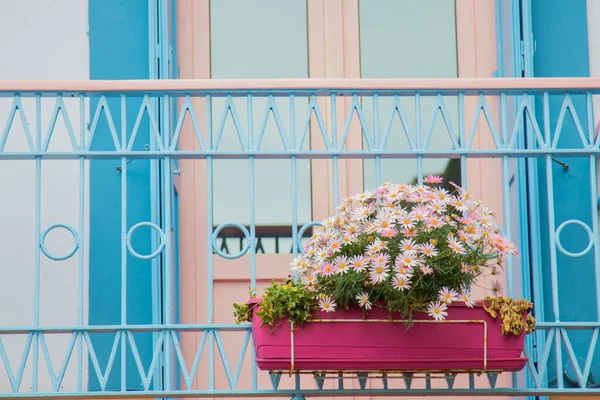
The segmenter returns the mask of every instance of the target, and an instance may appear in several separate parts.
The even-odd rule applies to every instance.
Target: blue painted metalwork
[[[537,161],[540,213],[540,222],[550,227],[558,227],[555,231],[550,228],[548,236],[543,228],[539,235],[542,242],[556,242],[556,247],[543,247],[539,254],[542,258],[533,287],[539,299],[544,298],[545,319],[557,321],[579,321],[600,318],[600,296],[598,292],[598,233],[590,228],[598,223],[597,207],[591,207],[597,200],[596,158],[583,156],[575,158],[546,157]],[[530,55],[535,45],[535,55],[530,62],[531,74],[539,77],[569,76],[576,77],[589,77],[589,57],[587,31],[587,12],[585,2],[564,3],[556,1],[544,2],[532,0],[528,4],[531,9],[531,30],[535,43],[530,39]],[[583,149],[595,147],[594,119],[588,94],[572,93],[564,96],[549,94],[536,97],[536,118],[544,133],[544,139],[536,147]],[[554,346],[550,353],[548,378],[550,386],[584,387],[597,385],[600,372],[600,360],[586,357],[590,351],[597,351],[593,342],[594,330],[576,332],[556,332]],[[585,378],[579,373],[588,360],[591,364]],[[593,304],[597,307],[582,307],[581,304]]]
[[[126,153],[109,160],[89,160],[89,167],[89,244],[89,303],[88,320],[90,325],[151,323],[160,321],[155,314],[155,302],[161,299],[156,294],[156,261],[139,259],[128,251],[127,234],[132,226],[140,222],[150,222],[160,225],[156,215],[156,183],[151,182],[152,177],[151,165],[156,164],[156,160],[131,160]],[[124,2],[108,2],[101,0],[89,0],[89,12],[90,79],[149,79],[152,64],[150,60],[150,17],[153,11],[147,0],[139,0]],[[155,122],[157,113],[146,98],[118,94],[112,97],[83,97],[90,105],[84,105],[94,117],[82,149],[101,152],[120,150],[142,151],[151,145],[158,127]],[[136,370],[136,356],[148,366],[152,359],[154,342],[152,333],[135,332],[136,352],[128,346],[128,335],[89,333],[85,349],[93,344],[96,353],[89,352],[89,364],[108,369],[105,379],[97,375],[93,368],[88,368],[88,376],[83,384],[85,390],[142,390],[144,382]],[[146,227],[132,234],[130,247],[140,254],[150,254],[159,246],[153,240],[152,230]],[[80,156],[78,160],[88,161],[88,157]],[[117,351],[111,359],[112,349]]]
[[[84,115],[89,100],[92,132],[83,131],[78,143],[84,144],[71,150],[56,151],[44,147],[41,140],[29,151],[0,151],[0,160],[31,159],[38,163],[37,186],[41,185],[42,162],[47,159],[79,161],[82,169],[88,161],[107,163],[120,189],[116,235],[123,246],[117,246],[118,277],[124,284],[119,288],[117,321],[87,325],[83,318],[84,258],[79,258],[79,324],[72,326],[40,326],[39,304],[35,307],[37,318],[32,326],[0,327],[0,338],[15,334],[26,339],[19,365],[15,367],[0,339],[0,358],[10,384],[10,392],[1,393],[0,397],[114,396],[191,397],[247,396],[418,395],[518,395],[591,394],[600,392],[597,387],[576,388],[564,381],[548,382],[547,376],[563,376],[561,359],[571,361],[573,368],[570,377],[581,386],[596,379],[597,347],[600,325],[596,315],[581,321],[539,321],[538,330],[545,333],[537,358],[531,357],[527,369],[532,378],[529,388],[521,379],[512,387],[499,387],[494,374],[482,381],[472,376],[465,388],[451,376],[443,376],[448,386],[440,390],[432,384],[434,375],[424,376],[426,389],[416,389],[412,382],[418,377],[404,374],[397,379],[391,373],[381,378],[363,374],[336,378],[339,388],[314,391],[303,377],[274,376],[272,389],[259,384],[260,370],[244,367],[247,352],[252,351],[249,325],[214,324],[213,252],[206,254],[207,281],[206,302],[209,314],[204,324],[178,324],[175,305],[177,294],[171,290],[175,276],[172,252],[176,250],[170,233],[175,227],[173,215],[175,204],[172,180],[173,159],[206,159],[207,186],[211,188],[213,159],[248,159],[248,180],[252,188],[255,177],[253,165],[256,159],[288,159],[291,163],[292,212],[296,214],[298,201],[296,160],[300,158],[318,159],[433,158],[450,157],[464,160],[494,157],[500,159],[504,232],[509,235],[523,235],[523,203],[516,207],[511,192],[511,162],[541,159],[545,175],[548,209],[555,207],[552,185],[556,181],[553,157],[569,155],[592,160],[600,153],[600,144],[589,129],[591,107],[569,107],[573,93],[569,90],[559,91],[564,107],[549,108],[550,94],[545,90],[459,91],[459,112],[456,116],[445,112],[444,105],[453,94],[422,91],[416,92],[359,90],[295,91],[279,92],[266,88],[262,89],[204,93],[145,91],[108,95],[100,93],[74,93],[82,105],[78,111]],[[335,100],[322,107],[315,98],[339,99],[348,96],[353,100],[351,111],[361,124],[372,123],[362,116],[361,99],[372,96],[396,98],[391,108],[375,107],[381,116],[403,115],[399,101],[402,97],[419,98],[416,116],[441,114],[446,127],[459,126],[458,132],[448,131],[454,138],[446,149],[432,149],[425,130],[414,128],[415,135],[407,150],[387,150],[385,146],[388,132],[375,125],[363,131],[370,136],[365,150],[344,150],[343,145],[350,126],[347,122],[337,141],[323,123],[324,150],[300,149],[310,129],[296,133],[294,119],[307,117],[296,106],[298,97],[307,96],[311,102],[308,112],[312,115],[334,114]],[[555,276],[562,266],[562,257],[592,257],[593,271],[599,271],[597,210],[593,201],[588,209],[594,220],[564,219],[560,214],[550,213],[555,219],[544,222],[551,234],[541,244],[551,250],[549,262],[543,266]],[[238,124],[238,138],[243,147],[240,151],[224,150],[219,137],[223,134],[224,118],[235,118],[234,100],[242,102],[255,115],[271,114],[276,118],[277,108],[287,101],[293,117],[290,128],[279,125],[284,148],[279,151],[262,151],[260,138],[264,130]],[[135,260],[151,257],[162,260],[164,285],[162,321],[142,322],[129,318],[132,308],[130,278],[132,269],[149,267]],[[206,192],[209,245],[217,255],[233,258],[249,253],[250,284],[254,286],[256,278],[256,259],[252,234],[254,227],[254,192],[249,199],[250,230],[235,221],[212,228],[213,199],[209,188]],[[158,161],[160,221],[130,221],[131,203],[135,204],[128,177],[136,162]],[[119,120],[121,115],[152,114],[152,102],[167,97],[182,100],[171,120],[174,131],[170,132],[163,123],[157,123],[155,134],[150,123],[144,132],[157,141],[155,149],[147,151],[131,143],[136,131],[142,132],[141,124]],[[195,114],[191,97],[207,98],[207,125],[201,132],[199,123],[189,124],[199,142],[197,151],[179,150],[177,145],[183,126],[182,116]],[[247,238],[244,252],[235,255],[220,254],[216,241],[219,230],[226,226],[238,226]],[[551,119],[564,120],[568,109],[582,125],[583,135],[575,129],[569,132],[584,146],[566,145],[547,128]],[[26,364],[39,364],[41,352],[51,379],[52,392],[40,391],[39,375],[34,372],[34,390],[25,392],[21,384]],[[90,359],[88,371],[96,386],[87,389],[84,377],[78,376],[78,392],[63,392],[61,387],[71,365],[79,372],[86,356]],[[472,135],[478,134],[466,113],[489,125],[495,149],[472,149]],[[57,334],[70,334],[70,339],[59,366],[50,362],[51,344],[47,337]],[[567,224],[584,224],[591,240],[574,249],[566,241]],[[183,354],[181,332],[202,332],[195,354]],[[226,104],[219,119],[218,129],[212,132],[211,95],[225,97]],[[301,225],[293,214],[293,253],[299,253],[302,234],[317,222]],[[236,359],[226,353],[225,332],[236,332],[240,351]],[[589,164],[585,170],[591,187],[586,202],[597,197],[595,164]],[[38,99],[38,113],[41,108],[40,98],[51,93],[30,93],[0,92],[0,96]],[[533,93],[542,95],[544,112],[535,119],[530,98]],[[136,242],[134,232],[143,227],[155,229],[158,239],[153,245],[150,233]],[[576,341],[577,332],[588,332],[583,361],[576,363],[582,340]],[[515,261],[507,263],[507,277],[514,285],[518,266],[530,268]],[[208,374],[207,386],[194,390],[193,383],[199,374]],[[520,140],[526,135],[523,119],[531,122],[533,144]],[[512,118],[506,106],[514,96],[520,117]],[[38,216],[36,224],[39,233],[33,239],[40,248],[43,243],[43,230]],[[215,368],[224,368],[226,382],[216,382]],[[266,96],[266,108],[258,109],[255,97]],[[350,389],[344,378],[357,379],[359,389]],[[498,105],[499,124],[491,117],[493,103]],[[433,98],[434,109],[424,107],[423,97]],[[108,122],[113,116],[122,129],[120,133]],[[78,235],[87,228],[81,224],[71,229]],[[585,90],[588,101],[600,89]],[[209,370],[199,371],[202,360],[208,360]],[[328,377],[314,375],[318,387]],[[139,381],[137,391],[130,391],[129,383]],[[509,283],[508,292],[517,294],[518,288]],[[556,133],[567,127],[566,122],[557,125]],[[367,388],[366,379],[381,385]],[[37,300],[43,282],[37,281]],[[518,185],[525,175],[514,176]],[[563,309],[558,301],[550,300],[554,306]],[[597,274],[591,281],[599,286]],[[95,337],[109,337],[102,343]],[[82,256],[80,247],[73,255]],[[470,171],[463,164],[463,175]],[[42,200],[38,192],[37,209]],[[96,147],[101,139],[105,147]],[[182,382],[174,380],[178,373]],[[598,305],[591,301],[588,308]]]

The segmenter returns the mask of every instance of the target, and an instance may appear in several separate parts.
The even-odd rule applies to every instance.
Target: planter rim
[[[250,307],[259,303],[264,299],[256,296],[255,298],[251,298],[247,303]],[[449,308],[469,308],[465,303],[461,302],[455,302],[450,305],[449,304]],[[484,303],[484,301],[480,300],[481,301],[476,301],[475,306],[474,304],[473,308],[482,308]]]

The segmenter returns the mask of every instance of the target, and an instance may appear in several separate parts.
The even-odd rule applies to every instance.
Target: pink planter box
[[[260,327],[261,319],[255,313],[252,323],[252,334],[258,368],[262,370],[355,371],[484,371],[518,371],[524,368],[528,358],[521,357],[525,335],[502,335],[500,320],[493,319],[479,303],[473,309],[459,304],[450,306],[447,320],[456,322],[434,323],[428,315],[416,315],[413,319],[429,321],[415,323],[412,329],[406,330],[403,322],[383,322],[378,320],[389,320],[388,312],[379,309],[370,311],[366,321],[362,321],[363,313],[358,308],[330,313],[320,312],[315,317],[324,322],[309,322],[297,328],[294,334],[294,363],[292,367],[292,356],[290,324],[285,320],[275,326],[273,333],[268,326]],[[484,345],[484,336],[487,325],[487,349]],[[256,303],[260,299],[253,299],[250,304]]]

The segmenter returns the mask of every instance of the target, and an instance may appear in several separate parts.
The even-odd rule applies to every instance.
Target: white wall
[[[88,5],[86,0],[0,0],[0,80],[29,79],[89,79]],[[2,161],[0,165],[0,326],[29,326],[33,324],[35,237],[39,232],[35,232],[35,161]],[[55,262],[41,255],[40,276],[40,325],[45,326],[76,325],[78,321],[78,253],[66,261]],[[41,232],[52,224],[63,223],[79,229],[79,161],[43,161],[42,166],[41,217]],[[70,335],[45,335],[55,372],[60,369]],[[16,375],[25,342],[25,336],[0,335]],[[70,234],[62,229],[49,234],[46,244],[50,251],[58,255],[67,254],[72,248],[73,239]],[[27,151],[27,144],[20,121],[17,117],[10,131],[5,151]],[[70,151],[72,146],[60,117],[49,146],[52,151]],[[62,386],[64,391],[75,391],[77,379],[77,351],[71,357]],[[52,391],[45,358],[40,346],[38,391]],[[78,100],[67,99],[66,103],[73,128],[78,138],[80,133],[80,117]],[[35,102],[31,99],[23,99],[29,127],[35,144],[36,132]],[[46,135],[55,99],[50,98],[42,101],[41,132]],[[0,136],[3,131],[12,102],[11,98],[0,98]],[[21,385],[21,392],[30,390],[32,382],[32,355],[31,351]],[[0,368],[0,394],[12,391],[3,364]],[[83,383],[85,389],[87,378],[87,356],[84,355]],[[87,276],[83,276],[84,295],[87,299]],[[84,305],[84,323],[87,323],[87,304]],[[85,268],[87,272],[87,255],[84,250]],[[87,230],[87,211],[84,221]],[[87,193],[84,206],[87,210]]]

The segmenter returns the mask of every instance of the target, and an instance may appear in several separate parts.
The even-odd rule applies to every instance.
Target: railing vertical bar
[[[85,180],[86,176],[85,161],[85,157],[80,157],[79,197],[79,218],[78,222],[79,242],[78,269],[78,326],[84,326],[84,286],[85,282],[84,278],[85,270],[85,227],[84,223],[85,215]],[[78,333],[77,354],[77,390],[82,392],[83,384],[83,335]],[[85,148],[86,125],[85,110],[85,95],[81,94],[80,99],[80,150]]]
[[[591,180],[590,184],[591,194],[592,227],[594,246],[594,266],[595,276],[596,298],[596,305],[597,319],[600,323],[600,248],[598,240],[599,236],[598,217],[599,219],[598,206],[597,162],[595,156],[590,155],[590,174]],[[590,145],[594,144],[594,113],[593,109],[592,96],[590,92],[586,93],[588,121],[589,139]]]
[[[151,306],[153,323],[160,322],[165,312],[166,305],[163,300],[165,295],[164,286],[165,273],[164,268],[166,260],[164,258],[166,251],[150,260],[151,268],[151,284],[152,302]],[[157,225],[161,226],[164,219],[160,209],[164,203],[164,197],[165,189],[160,186],[165,183],[161,175],[160,166],[161,160],[157,158],[153,158],[149,160],[150,167],[149,186],[150,220]],[[151,111],[158,117],[158,123],[159,135],[149,134],[150,149],[155,152],[162,147],[168,150],[168,147],[164,147],[166,133],[165,126],[163,103],[162,99],[155,97],[148,97],[148,102],[149,106],[147,111],[150,120]],[[155,229],[151,229],[150,238],[151,248],[156,249],[159,244],[159,238],[158,233]],[[157,7],[160,0],[149,0],[149,6],[158,12]],[[152,343],[156,344],[159,339],[160,332],[154,332],[152,335]],[[154,381],[155,387],[159,387],[162,379],[161,373]],[[156,18],[153,18],[153,22],[156,22]],[[156,58],[151,59],[154,63]],[[158,142],[162,139],[163,143]]]
[[[421,122],[420,93],[416,92],[414,97],[415,103],[415,113],[416,127],[415,131],[417,156],[417,180],[420,186],[423,182],[423,162],[422,155],[419,153],[423,150],[422,147],[422,141]]]
[[[42,162],[41,157],[36,157],[35,162],[35,233],[34,282],[34,314],[33,318],[35,326],[39,326],[40,320],[40,291],[41,279],[40,275],[41,271],[41,194],[41,184]],[[39,338],[37,333],[33,333],[32,338],[33,342],[32,365],[32,391],[37,393],[38,387],[39,343]],[[41,151],[42,147],[41,118],[41,95],[37,94],[36,97],[36,147],[37,151]]]
[[[256,232],[255,199],[255,160],[253,156],[249,156],[249,191],[250,237],[249,241],[250,251],[250,284],[251,288],[256,288],[256,246],[255,242]],[[254,149],[253,104],[253,99],[251,93],[247,97],[248,129],[248,149]]]
[[[510,194],[510,181],[511,177],[510,172],[509,157],[505,155],[502,161],[502,179],[503,183],[502,188],[502,205],[504,224],[504,235],[510,240],[512,240],[512,222]],[[505,93],[500,93],[500,116],[499,120],[501,135],[500,146],[504,146],[508,139],[508,132],[506,123],[507,119],[506,102],[506,97]],[[508,297],[513,297],[514,293],[513,260],[509,255],[506,260],[506,293]],[[517,387],[518,383],[518,376],[516,372],[511,373],[512,381],[512,387]],[[487,122],[493,124],[493,120]]]
[[[551,154],[545,157],[546,165],[546,178],[548,210],[548,222],[550,262],[551,277],[552,299],[554,318],[556,322],[560,321],[558,294],[557,259],[556,244],[556,228],[554,210],[553,181],[552,166],[553,161]],[[549,95],[546,91],[543,96],[544,139],[546,146],[551,143],[550,118],[549,109]],[[563,388],[562,361],[562,352],[561,341],[557,339],[555,344],[556,348],[556,371],[558,387]]]
[[[126,326],[127,322],[127,230],[127,157],[121,157],[121,250],[121,324]],[[121,335],[121,391],[126,391],[126,370],[127,348],[127,335]],[[121,148],[124,149],[127,147],[127,127],[126,112],[127,104],[125,95],[121,95]]]
[[[337,101],[336,94],[332,92],[331,97],[331,111],[332,143],[332,149],[337,149]],[[332,159],[333,190],[333,208],[337,207],[339,200],[339,178],[338,163],[339,161],[338,156],[333,156]],[[348,132],[350,129],[350,125],[348,125]],[[345,137],[343,142],[345,144]]]
[[[541,201],[541,193],[539,185],[539,175],[542,166],[538,166],[538,158],[528,158],[520,162],[526,169],[526,181],[522,182],[523,193],[527,193],[527,199],[519,198],[522,206],[529,224],[528,229],[522,232],[528,235],[530,250],[531,279],[532,285],[534,306],[533,313],[538,321],[545,321],[544,290],[542,285],[543,279],[542,256],[542,246],[540,235],[530,234],[530,232],[538,232],[542,230],[539,205]],[[515,129],[514,133],[517,137],[512,138],[511,142],[514,142],[516,147],[521,147],[525,149],[535,149],[537,145],[535,130],[531,123],[527,124],[527,113],[524,109],[517,117],[517,121],[522,118],[523,123],[519,130],[524,134],[518,136],[519,131]],[[537,344],[545,343],[548,335],[545,331],[540,330],[534,333]],[[539,378],[547,385],[547,374]],[[515,105],[522,101],[518,96],[514,96]],[[547,368],[547,357],[544,362],[543,368]]]
[[[464,146],[465,140],[465,128],[464,121],[465,117],[464,108],[464,92],[460,92],[458,96],[458,114],[459,144],[461,148]],[[460,158],[461,184],[466,190],[468,190],[467,171],[467,162],[466,155],[462,154]]]
[[[165,309],[165,320],[166,324],[173,324],[173,284],[172,279],[174,269],[172,263],[174,259],[172,252],[173,252],[171,236],[172,228],[172,215],[171,211],[173,206],[172,197],[173,189],[171,175],[171,169],[172,161],[170,157],[165,157],[163,165],[164,186],[163,191],[164,211],[163,213],[165,222],[163,239],[165,244],[164,249],[165,269],[164,274]],[[163,384],[165,390],[171,390],[172,386],[172,358],[171,335],[164,335],[164,374]],[[160,333],[164,334],[164,330]]]
[[[373,124],[374,128],[373,135],[374,149],[380,150],[380,138],[379,115],[379,96],[376,92],[373,95]],[[375,157],[376,187],[379,187],[381,184],[381,158],[378,154]]]
[[[207,314],[208,324],[214,323],[214,305],[213,292],[214,288],[213,275],[213,240],[212,236],[213,228],[213,163],[212,156],[206,157],[207,201],[207,238],[208,242],[207,255],[207,282],[208,310]],[[208,372],[209,390],[214,390],[215,385],[214,372],[215,365],[214,352],[214,339],[213,330],[208,330]],[[212,112],[211,95],[206,95],[206,135],[207,149],[212,150],[213,143],[212,136]]]
[[[162,189],[163,195],[161,198],[162,215],[164,219],[163,239],[164,241],[164,252],[163,257],[164,263],[165,309],[165,318],[166,324],[174,324],[173,311],[173,287],[174,265],[172,236],[173,228],[172,214],[173,202],[172,159],[165,156],[162,167],[164,184]],[[160,365],[157,363],[154,385],[161,384],[164,390],[171,390],[173,386],[172,375],[173,377],[173,357],[172,338],[170,334],[165,334],[165,331],[161,331],[158,336],[163,335],[163,352],[164,372],[160,375]],[[162,101],[161,109],[163,116],[161,123],[161,133],[163,140],[163,147],[166,149],[170,148],[171,144],[169,117],[170,110],[169,106],[170,102],[169,95],[164,95]],[[165,0],[160,0],[162,10],[166,10]],[[161,20],[164,24],[165,13],[161,13]],[[163,51],[165,45],[163,42]]]
[[[292,211],[292,247],[293,257],[296,258],[300,250],[298,244],[298,204],[297,181],[297,159],[295,155],[290,157],[291,167],[291,171]],[[292,150],[296,150],[295,139],[295,99],[293,94],[290,94],[289,100],[290,104],[289,114],[290,112],[290,141],[293,145]],[[298,271],[295,271],[294,278],[296,281],[298,276]]]
[[[504,224],[504,234],[510,241],[512,237],[511,208],[510,197],[510,178],[509,159],[507,155],[505,155],[502,160],[502,179],[503,183],[502,188],[502,192],[503,196],[502,201],[502,205]],[[500,97],[500,125],[502,141],[502,144],[507,143],[508,135],[506,124],[506,102],[505,95],[503,92]],[[513,287],[514,282],[513,273],[513,262],[512,257],[508,256],[506,260],[506,267],[507,297],[513,297],[514,292]]]

